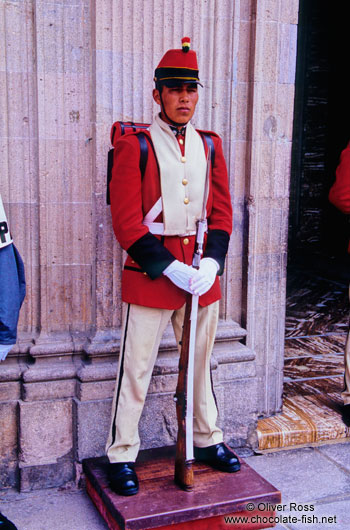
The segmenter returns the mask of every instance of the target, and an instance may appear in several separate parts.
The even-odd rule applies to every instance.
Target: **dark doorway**
[[[347,247],[350,232],[348,218],[336,210],[328,201],[328,192],[335,178],[335,170],[342,150],[350,140],[350,99],[348,66],[349,62],[349,25],[350,2],[330,2],[326,0],[300,0],[298,34],[298,44],[291,181],[289,240],[289,265],[310,269],[337,278],[344,277],[349,279],[350,264]]]
[[[350,2],[330,2],[326,0],[300,0],[291,178],[287,288],[283,408],[281,414],[258,421],[259,449],[265,450],[347,439],[350,433],[342,420],[343,408],[341,394],[343,388],[344,350],[348,327],[349,312],[348,291],[350,275],[350,262],[347,249],[350,233],[347,217],[336,210],[328,201],[329,190],[334,180],[340,153],[350,140],[350,117],[348,67],[349,62],[348,29]]]

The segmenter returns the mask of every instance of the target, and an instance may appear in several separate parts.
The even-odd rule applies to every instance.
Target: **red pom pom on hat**
[[[190,38],[188,37],[183,37],[181,41],[182,43],[182,50],[185,54],[186,53],[190,50],[191,42]]]

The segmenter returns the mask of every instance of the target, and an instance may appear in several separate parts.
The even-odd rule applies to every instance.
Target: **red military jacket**
[[[151,141],[148,145],[148,157],[144,175],[142,180],[139,166],[140,156],[140,144],[135,134],[129,134],[119,138],[116,144],[110,189],[112,219],[115,235],[122,248],[128,252],[122,275],[122,298],[124,302],[150,307],[170,309],[178,309],[184,305],[187,293],[173,284],[162,272],[175,258],[191,266],[195,245],[195,236],[161,236],[151,234],[147,226],[142,224],[143,219],[161,195],[159,169]],[[230,236],[232,229],[232,210],[229,190],[227,170],[223,154],[221,140],[215,133],[211,133],[215,148],[215,157],[214,166],[211,171],[209,192],[207,204],[208,220],[208,231],[203,257],[213,257],[221,266],[218,274],[222,274]],[[217,277],[211,289],[199,298],[199,305],[206,306],[221,298],[219,278]],[[162,213],[155,221],[162,222]],[[145,134],[150,138],[150,134],[146,130]]]
[[[350,144],[348,144],[346,148],[341,152],[340,161],[336,170],[336,181],[332,186],[329,193],[329,199],[331,203],[344,213],[350,215]],[[350,241],[349,243],[348,251],[350,252]]]

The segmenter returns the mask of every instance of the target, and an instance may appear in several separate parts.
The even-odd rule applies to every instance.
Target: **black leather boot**
[[[120,495],[127,496],[135,495],[139,490],[139,485],[137,476],[135,471],[133,462],[125,462],[121,463],[115,463],[109,464],[108,473],[110,486],[113,491]]]
[[[228,472],[236,472],[240,470],[240,463],[237,457],[230,448],[228,448],[222,441],[222,443],[210,446],[203,448],[194,447],[194,453],[195,459],[199,461],[207,464],[212,467],[221,471]]]

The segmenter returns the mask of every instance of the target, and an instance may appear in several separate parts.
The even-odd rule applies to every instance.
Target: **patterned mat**
[[[283,448],[313,443],[324,443],[350,437],[350,429],[342,421],[342,402],[340,394],[343,387],[344,362],[343,355],[349,321],[348,285],[344,282],[336,282],[298,271],[294,271],[288,276],[287,298],[283,409],[281,414],[259,420],[257,430],[260,450],[267,450]]]

